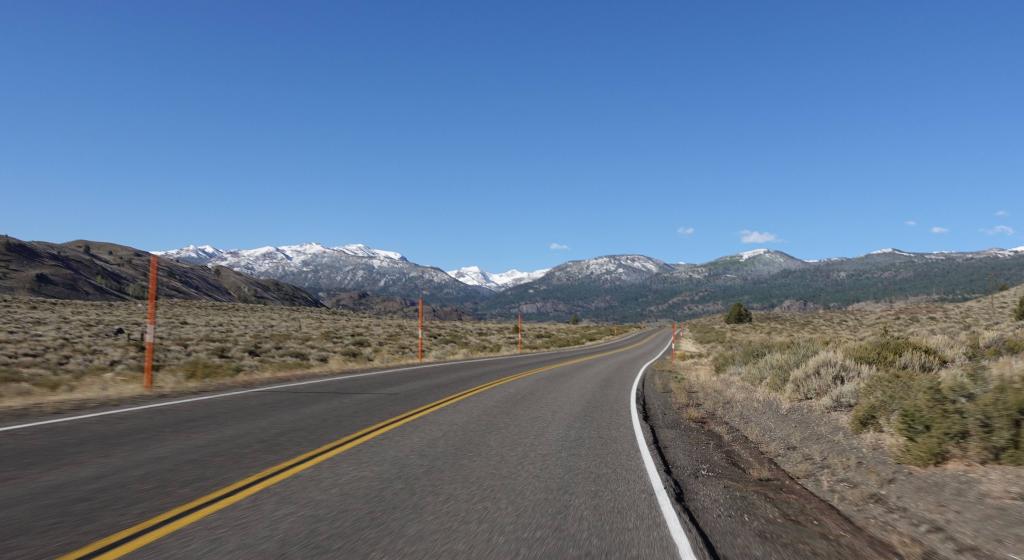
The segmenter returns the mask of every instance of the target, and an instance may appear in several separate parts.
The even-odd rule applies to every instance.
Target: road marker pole
[[[150,258],[149,275],[148,306],[147,307],[147,323],[145,335],[145,354],[143,387],[147,390],[152,389],[153,379],[153,369],[156,317],[157,284],[158,266],[158,257],[152,254]]]
[[[419,299],[418,310],[418,361],[423,362],[424,352],[423,328],[424,324],[424,305],[422,295]]]
[[[518,313],[518,352],[522,354],[522,344],[523,340],[522,331],[522,313]]]

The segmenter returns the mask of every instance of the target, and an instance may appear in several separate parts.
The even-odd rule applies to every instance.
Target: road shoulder
[[[711,418],[685,415],[685,411],[674,399],[664,372],[654,368],[645,378],[641,398],[648,422],[670,475],[677,486],[677,496],[708,544],[713,557],[738,559],[891,558],[898,557],[895,551],[855,525],[837,510],[801,486],[736,431],[723,435],[706,427]]]

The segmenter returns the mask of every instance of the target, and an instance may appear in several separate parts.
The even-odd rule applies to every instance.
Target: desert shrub
[[[906,337],[892,335],[884,331],[881,335],[860,344],[847,348],[844,353],[850,359],[858,363],[884,370],[898,370],[927,372],[936,371],[947,364],[947,360],[934,348]]]
[[[812,341],[802,341],[782,344],[767,353],[764,357],[749,364],[741,370],[740,375],[743,380],[753,385],[762,385],[773,391],[782,391],[786,385],[792,372],[804,364],[822,350],[822,344]]]
[[[996,359],[1006,355],[1012,355],[1024,353],[1024,338],[1015,335],[1004,333],[987,333],[976,338],[976,347],[980,358]]]
[[[352,339],[349,343],[352,346],[358,348],[366,348],[371,346],[370,340],[364,337],[357,337]]]
[[[285,351],[280,354],[281,356],[303,362],[308,361],[310,357],[308,352],[300,349],[290,349]]]
[[[178,368],[188,380],[202,380],[235,376],[241,372],[241,367],[237,364],[218,362],[196,358],[182,363]]]
[[[359,349],[353,348],[348,348],[341,350],[338,354],[343,357],[351,359],[356,359],[362,357],[362,353]]]
[[[737,302],[732,305],[725,317],[725,322],[728,324],[744,324],[752,322],[752,313],[741,303]]]
[[[1014,316],[1015,320],[1020,321],[1024,321],[1024,296],[1022,296],[1019,301],[1014,311]]]
[[[715,373],[723,373],[731,369],[740,369],[763,358],[778,348],[768,341],[755,341],[731,345],[722,349],[713,356],[712,363]]]
[[[900,461],[921,466],[938,464],[954,456],[961,456],[983,463],[1024,464],[1021,429],[1024,424],[1024,385],[1018,380],[1006,379],[993,382],[984,367],[975,367],[972,371],[947,373],[941,376],[933,373],[910,371],[888,371],[872,376],[863,383],[859,400],[851,417],[851,426],[856,431],[890,431],[903,437],[905,441],[898,457]]]
[[[993,385],[992,389],[983,393],[967,407],[968,430],[970,435],[969,448],[969,457],[980,462],[992,462],[1015,465],[1024,465],[1024,399],[1024,386],[1006,381],[1000,381]]]
[[[142,284],[138,283],[133,283],[127,287],[127,292],[130,297],[134,299],[146,299],[148,295],[148,287]]]
[[[850,360],[834,350],[826,350],[817,354],[791,373],[787,382],[785,392],[787,397],[797,400],[810,400],[829,397],[829,401],[839,405],[851,406],[856,398],[855,384],[858,384],[873,371],[870,367]]]

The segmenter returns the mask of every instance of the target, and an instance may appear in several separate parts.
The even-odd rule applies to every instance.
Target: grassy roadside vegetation
[[[986,297],[958,304],[920,303],[862,305],[846,310],[809,313],[755,313],[752,324],[726,324],[719,315],[686,323],[687,333],[698,345],[705,359],[716,377],[750,387],[750,395],[770,395],[790,403],[812,402],[823,411],[845,414],[850,427],[855,433],[878,432],[892,439],[895,459],[911,465],[926,466],[952,461],[986,464],[1024,465],[1024,321],[1020,320],[1024,285]]]
[[[217,381],[323,371],[334,371],[414,362],[416,358],[417,327],[414,320],[373,318],[339,310],[168,300],[159,303],[155,370],[156,388],[165,390]],[[145,321],[144,302],[90,302],[26,298],[0,297],[0,405],[19,405],[48,399],[138,393],[144,350],[142,339]],[[445,360],[516,352],[516,331],[514,323],[433,321],[426,325],[426,351],[428,360]],[[524,351],[555,349],[590,343],[635,330],[637,326],[542,323],[524,324]]]

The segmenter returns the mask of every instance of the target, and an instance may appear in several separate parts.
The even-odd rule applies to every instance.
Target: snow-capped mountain
[[[492,273],[484,271],[477,266],[468,266],[447,272],[449,275],[463,283],[472,286],[481,286],[497,292],[515,286],[538,279],[551,269],[544,269],[528,272],[523,272],[516,269],[511,269],[501,273]]]
[[[162,256],[193,264],[212,266],[223,266],[259,278],[270,278],[299,286],[324,299],[343,292],[364,291],[382,295],[409,298],[424,295],[439,303],[473,301],[490,292],[477,287],[468,286],[456,280],[438,268],[418,265],[409,261],[399,253],[371,248],[361,244],[330,247],[317,243],[305,243],[296,245],[270,246],[240,250],[223,250],[210,246],[191,246],[176,250],[159,252]]]
[[[632,283],[638,282],[656,274],[673,271],[673,267],[660,260],[641,255],[609,255],[590,259],[570,261],[555,267],[542,277],[543,282],[554,284],[581,283],[595,282],[599,284]]]
[[[205,245],[199,246],[193,245],[189,245],[183,248],[171,251],[154,251],[153,253],[158,255],[167,257],[182,262],[193,264],[205,264],[221,256],[225,252],[210,245]]]
[[[278,246],[266,246],[253,249],[239,250],[222,250],[209,245],[190,245],[180,249],[167,251],[157,251],[153,253],[172,259],[193,264],[214,264],[236,268],[247,268],[255,271],[271,265],[268,263],[281,263],[286,262],[299,263],[313,256],[335,253],[352,256],[389,259],[405,261],[405,257],[397,252],[374,249],[362,244],[352,244],[335,247],[328,247],[318,243],[307,243],[303,244]]]

